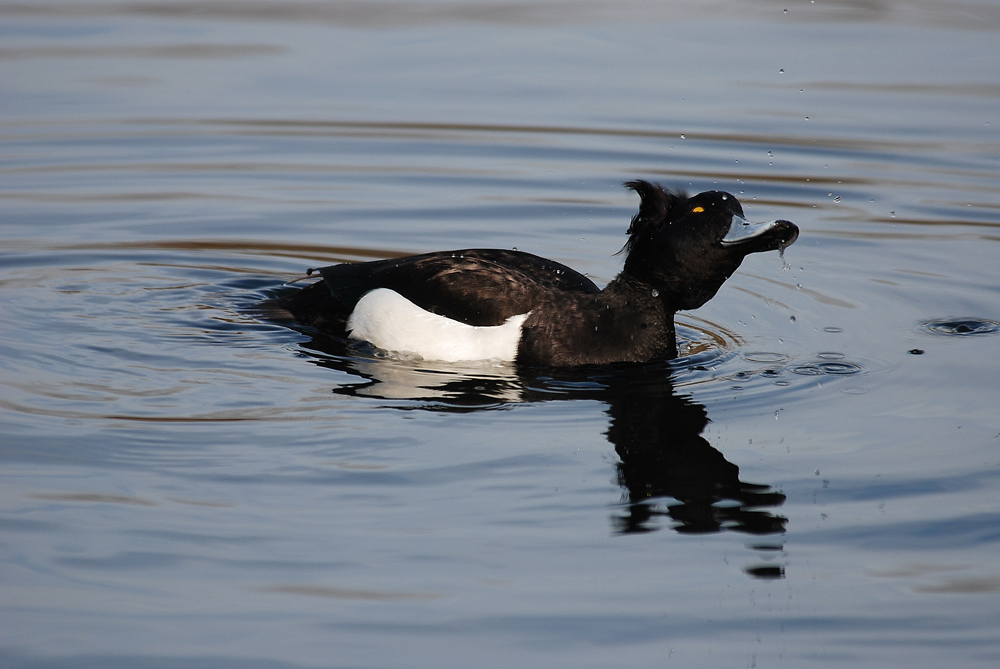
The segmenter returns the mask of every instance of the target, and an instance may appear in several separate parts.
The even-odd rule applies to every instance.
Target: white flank
[[[358,303],[347,321],[346,328],[351,339],[367,341],[384,350],[413,354],[425,359],[451,362],[494,359],[513,362],[521,332],[521,326],[529,314],[511,316],[502,325],[480,327],[472,326],[426,311],[394,291],[381,288],[367,293]]]

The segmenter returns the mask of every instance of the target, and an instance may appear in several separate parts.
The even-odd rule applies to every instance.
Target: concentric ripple
[[[924,321],[920,325],[921,329],[930,334],[952,336],[966,336],[995,334],[1000,331],[1000,323],[988,319],[968,318],[957,318],[955,319],[948,319]]]
[[[679,371],[691,370],[699,371],[716,366],[729,357],[744,344],[737,334],[715,323],[686,315],[685,320],[676,322],[678,357],[671,365]]]

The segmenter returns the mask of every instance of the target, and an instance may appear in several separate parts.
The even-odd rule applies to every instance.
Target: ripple
[[[670,362],[675,372],[702,371],[715,367],[733,355],[743,342],[735,333],[717,324],[687,315],[684,322],[678,321],[676,327],[678,342],[678,358]]]
[[[955,335],[959,336],[995,334],[1000,331],[1000,323],[991,320],[972,318],[960,318],[956,319],[949,319],[925,321],[920,324],[921,329],[932,334],[941,335]]]
[[[791,358],[785,354],[774,352],[748,352],[742,356],[746,361],[759,363],[772,364],[788,362]]]
[[[862,366],[847,362],[827,362],[812,363],[797,366],[790,369],[793,373],[806,376],[833,375],[847,375],[860,373],[865,370]]]

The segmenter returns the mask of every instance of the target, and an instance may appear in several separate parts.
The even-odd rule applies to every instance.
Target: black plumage
[[[519,251],[476,249],[441,252],[362,263],[333,265],[316,270],[323,280],[277,301],[278,311],[297,322],[340,337],[347,337],[345,325],[358,300],[375,288],[389,288],[424,309],[471,326],[495,326],[516,315],[530,313],[522,326],[515,360],[521,364],[563,366],[671,359],[677,354],[673,317],[676,310],[697,308],[710,299],[750,253],[784,248],[798,237],[798,228],[786,220],[754,225],[745,220],[739,200],[727,193],[711,191],[689,198],[682,192],[672,192],[644,180],[624,184],[640,195],[640,206],[629,227],[623,271],[602,290],[585,276],[560,263]]]

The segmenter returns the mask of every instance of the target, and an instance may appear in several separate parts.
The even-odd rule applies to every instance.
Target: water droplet
[[[785,72],[783,68],[781,69],[779,69],[779,74],[784,74]]]
[[[681,134],[680,137],[682,139],[686,139],[686,138],[685,134]]]
[[[653,289],[651,293],[652,297],[656,298],[659,297],[659,294],[658,290],[654,289]]]
[[[841,202],[841,198],[840,196],[836,196],[834,199],[834,201],[838,203]]]

